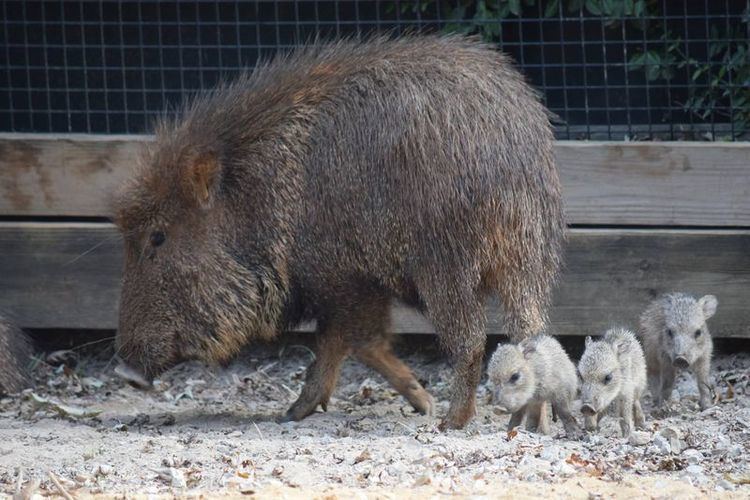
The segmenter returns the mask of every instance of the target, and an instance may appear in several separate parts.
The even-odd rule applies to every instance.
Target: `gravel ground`
[[[312,352],[303,345],[285,344],[256,349],[225,369],[211,369],[193,362],[166,373],[154,391],[144,394],[116,379],[110,362],[84,357],[77,365],[40,362],[36,370],[37,387],[19,396],[0,400],[0,492],[30,496],[60,494],[60,488],[80,498],[95,496],[197,495],[308,498],[392,497],[407,498],[449,495],[573,498],[704,497],[750,498],[750,357],[747,353],[716,356],[713,373],[718,382],[716,406],[700,413],[694,382],[681,376],[669,413],[647,418],[648,429],[629,440],[621,438],[615,418],[605,419],[600,433],[575,442],[564,439],[560,422],[553,424],[553,436],[539,436],[520,430],[507,433],[508,415],[495,415],[485,386],[480,387],[478,417],[464,431],[437,432],[437,418],[418,416],[381,378],[353,361],[347,362],[327,413],[318,413],[299,423],[275,422],[299,392]],[[451,372],[443,357],[424,341],[401,349],[401,353],[438,401],[438,414],[446,412]]]

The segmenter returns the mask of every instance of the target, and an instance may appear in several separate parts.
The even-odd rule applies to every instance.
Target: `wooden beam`
[[[565,335],[596,334],[611,325],[618,324],[634,327],[640,313],[650,299],[660,293],[673,290],[699,294],[714,293],[720,301],[717,316],[709,322],[714,335],[724,337],[750,337],[750,230],[629,230],[575,229],[570,232],[565,271],[556,294],[552,318],[552,332]],[[0,226],[0,309],[7,311],[24,327],[45,328],[116,329],[122,255],[119,238],[112,225],[101,223],[37,223],[3,222]],[[432,333],[432,326],[418,314],[402,306],[393,310],[395,331],[403,333]],[[490,303],[488,333],[501,333],[500,308]]]
[[[750,143],[646,142],[635,143],[611,142],[558,141],[556,148],[569,224],[586,225],[622,225],[750,227]],[[141,146],[148,136],[125,136],[0,134],[0,216],[109,216],[111,195],[131,173]]]
[[[640,142],[636,143],[610,142],[562,141],[557,143],[557,156],[565,199],[568,222],[574,224],[687,226],[750,226],[750,143],[664,142]]]

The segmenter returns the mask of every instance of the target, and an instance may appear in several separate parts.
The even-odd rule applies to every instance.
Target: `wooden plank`
[[[750,143],[658,142],[625,143],[613,142],[560,141],[557,148],[557,156],[564,191],[568,221],[574,224],[691,226],[750,226]]]
[[[647,142],[643,143],[559,141],[556,147],[569,223],[582,225],[731,226],[750,227],[750,143]],[[109,216],[111,194],[131,172],[139,149],[148,136],[120,136],[0,134],[0,215],[29,216]]]
[[[147,136],[50,135],[42,134],[0,134],[0,215],[23,216],[78,216],[93,217],[110,216],[112,194],[131,174],[140,150]]]
[[[574,335],[598,333],[611,324],[636,325],[638,316],[648,301],[658,293],[675,290],[697,294],[714,293],[720,301],[717,315],[711,322],[711,330],[719,337],[750,337],[750,230],[631,230],[575,229],[570,232],[566,269],[556,296],[552,317],[553,331],[559,334]],[[77,328],[110,329],[116,327],[121,261],[120,239],[111,225],[100,223],[34,223],[0,222],[0,310],[10,311],[25,327],[44,328]],[[393,312],[396,331],[403,333],[429,333],[433,328],[418,313],[397,306]],[[499,308],[494,304],[489,307],[489,333],[500,333]]]

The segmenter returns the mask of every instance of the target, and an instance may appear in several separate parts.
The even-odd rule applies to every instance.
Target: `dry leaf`
[[[84,418],[95,417],[102,413],[102,410],[93,410],[64,404],[50,399],[44,398],[32,392],[31,397],[35,403],[42,407],[53,409],[61,415],[76,418]]]
[[[507,440],[509,441],[513,439],[518,435],[518,432],[515,428],[507,432]]]
[[[725,474],[725,479],[735,484],[742,485],[746,485],[750,484],[750,473],[746,473],[742,475]]]
[[[364,461],[372,459],[371,458],[371,454],[366,448],[360,455],[355,458],[353,464],[358,464]]]
[[[727,390],[724,397],[725,400],[730,400],[734,398],[735,394],[734,388],[732,384],[730,382],[726,381],[727,386]]]

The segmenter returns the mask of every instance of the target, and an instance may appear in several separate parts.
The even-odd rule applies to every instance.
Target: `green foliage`
[[[521,15],[523,7],[537,7],[545,18],[560,16],[592,16],[601,18],[607,28],[623,28],[623,23],[643,33],[644,48],[629,56],[628,70],[642,72],[647,80],[670,82],[680,69],[689,73],[689,99],[678,104],[701,120],[725,121],[732,118],[736,132],[746,131],[750,126],[750,41],[747,34],[750,21],[750,6],[744,11],[741,24],[727,28],[721,20],[711,25],[707,60],[700,61],[686,54],[684,41],[669,31],[661,18],[663,3],[658,0],[463,0],[459,1],[427,0],[400,3],[402,11],[425,12],[439,1],[443,12],[448,12],[448,21],[445,31],[479,35],[486,41],[498,41],[502,28],[498,20]],[[733,109],[732,113],[716,110],[720,107]]]

